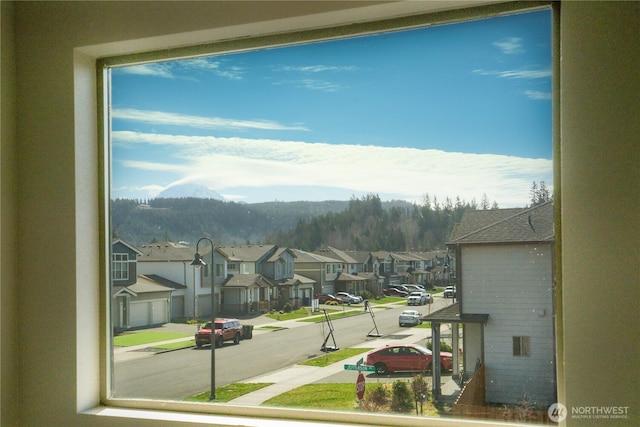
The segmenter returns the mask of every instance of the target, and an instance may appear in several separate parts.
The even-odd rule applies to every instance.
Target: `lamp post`
[[[207,240],[211,245],[211,265],[210,269],[211,287],[211,383],[210,400],[215,400],[215,349],[216,345],[215,334],[215,304],[214,281],[214,246],[211,239],[204,237],[198,240],[196,247],[196,252],[191,265],[198,269],[206,264],[199,254],[199,245],[202,240]]]

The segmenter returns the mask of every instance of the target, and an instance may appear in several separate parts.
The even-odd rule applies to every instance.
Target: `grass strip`
[[[262,404],[265,406],[269,406],[334,410],[357,410],[358,404],[355,392],[355,383],[322,383],[320,384],[309,384],[297,388],[269,399]]]
[[[324,367],[342,360],[371,350],[371,348],[346,348],[333,352],[329,352],[321,356],[298,363],[300,365],[315,366],[320,367]]]
[[[329,318],[332,320],[360,315],[364,313],[364,311],[356,310],[350,310],[348,311],[333,313],[329,314]],[[325,316],[320,315],[320,316],[299,319],[298,321],[303,322],[307,322],[318,323],[325,322],[326,320]]]
[[[174,350],[178,349],[191,347],[195,346],[195,340],[191,339],[193,340],[181,341],[172,343],[168,343],[159,345],[153,345],[152,347],[153,349],[162,350]]]
[[[260,389],[271,385],[274,383],[236,383],[216,388],[216,398],[212,402],[227,402],[243,395]],[[210,390],[202,393],[185,398],[184,401],[197,402],[210,402]]]
[[[292,311],[287,313],[282,313],[278,312],[268,313],[265,316],[271,319],[279,321],[283,321],[297,319],[310,316],[311,314],[311,309],[303,307]]]
[[[260,330],[269,330],[274,331],[286,329],[288,328],[277,326],[270,325],[267,325],[263,326],[256,327],[253,329]]]
[[[148,331],[146,332],[128,333],[114,337],[114,345],[124,347],[140,345],[188,337],[192,337],[194,334],[173,333]]]

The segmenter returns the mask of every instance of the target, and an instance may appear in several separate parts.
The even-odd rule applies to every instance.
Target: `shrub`
[[[364,291],[363,291],[361,295],[364,300],[369,300],[373,299],[373,294],[370,292],[366,290]]]
[[[283,312],[286,313],[290,313],[292,310],[293,309],[291,304],[289,303],[285,303],[283,307]]]
[[[362,405],[363,409],[371,412],[375,412],[383,410],[388,405],[389,399],[389,393],[387,389],[383,383],[378,383],[375,388],[368,392],[367,393],[362,401]]]
[[[400,380],[395,380],[392,385],[392,393],[391,410],[398,412],[405,412],[410,410],[413,408],[414,400],[413,392],[409,388],[407,382]]]
[[[451,345],[450,345],[444,341],[441,341],[440,344],[440,351],[443,352],[452,352],[452,348]],[[432,346],[432,342],[430,339],[427,343],[426,347],[431,350],[433,349]]]

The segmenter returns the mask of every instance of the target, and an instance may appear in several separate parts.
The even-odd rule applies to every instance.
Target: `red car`
[[[403,345],[390,345],[373,351],[368,354],[366,360],[366,365],[375,367],[377,374],[381,375],[393,372],[406,372],[411,371],[426,372],[431,370],[432,360],[432,351],[423,346],[415,344],[407,344]],[[453,364],[452,354],[448,352],[441,352],[440,357],[442,371],[448,371],[452,370]]]
[[[233,341],[234,344],[239,344],[242,337],[243,330],[239,320],[235,319],[215,319],[215,341],[216,347],[221,347],[224,341]],[[196,332],[195,337],[196,346],[200,348],[204,345],[211,345],[211,322],[208,322]]]
[[[320,295],[315,295],[315,298],[318,299],[320,304],[337,305],[343,304],[344,302],[342,298],[335,296],[331,294],[318,294]]]
[[[393,296],[406,297],[408,296],[408,292],[398,289],[394,287],[389,287],[391,288],[387,288],[383,289],[383,294],[387,296]]]

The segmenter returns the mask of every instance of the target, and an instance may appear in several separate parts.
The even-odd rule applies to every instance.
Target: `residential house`
[[[155,242],[138,247],[140,254],[137,259],[139,273],[153,278],[170,286],[175,283],[180,285],[173,291],[171,298],[171,319],[190,318],[196,318],[202,315],[210,313],[210,286],[203,288],[202,281],[198,281],[198,286],[196,286],[196,278],[197,270],[191,264],[194,258],[195,250],[192,246],[183,243],[165,242]],[[209,264],[204,268],[208,271]]]
[[[342,270],[342,262],[341,260],[296,249],[292,250],[295,256],[295,269],[296,273],[315,281],[315,285],[314,294],[331,293],[336,293],[335,281]]]
[[[275,272],[275,265],[268,267],[267,262],[279,248],[275,245],[240,245],[238,246],[224,246],[216,247],[216,252],[219,256],[221,261],[216,265],[215,282],[221,293],[220,312],[235,315],[250,313],[268,309],[269,305],[271,290],[275,285],[274,276],[268,277],[264,273]],[[293,269],[289,275],[293,277]],[[284,275],[286,276],[286,267]]]
[[[464,360],[465,371],[474,370],[476,366],[484,366],[484,394],[486,402],[499,403],[517,403],[525,397],[539,405],[549,405],[557,401],[556,390],[556,364],[554,338],[554,308],[553,296],[554,244],[553,203],[547,203],[525,209],[480,210],[466,212],[459,225],[454,228],[448,246],[455,253],[458,275],[458,302],[424,318],[432,322],[434,342],[439,341],[441,323],[463,324]],[[456,343],[457,329],[453,328]],[[439,386],[434,380],[434,391]]]
[[[138,249],[119,239],[112,241],[112,254],[111,295],[112,299],[111,310],[113,327],[116,331],[162,324],[169,322],[171,318],[171,312],[172,294],[174,290],[182,291],[185,287],[180,284],[156,275],[147,276],[139,274],[137,258],[143,254]]]
[[[343,291],[361,295],[365,290],[374,294],[381,294],[381,286],[377,275],[373,273],[365,273],[366,269],[366,261],[369,257],[370,253],[361,251],[345,251],[329,246],[316,252],[316,254],[327,256],[342,261],[342,266],[341,273],[337,278],[335,282],[335,292]]]
[[[301,306],[310,306],[313,297],[315,281],[295,273],[295,254],[289,248],[277,248],[268,259],[263,262],[262,269],[263,274],[270,279],[273,284],[271,291],[270,299],[273,307],[280,309],[288,303],[294,308],[298,308]]]

